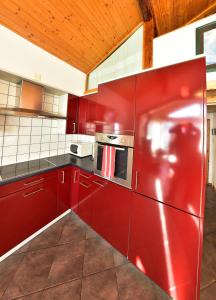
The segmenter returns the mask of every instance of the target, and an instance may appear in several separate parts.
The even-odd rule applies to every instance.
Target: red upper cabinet
[[[203,197],[205,155],[204,144],[204,122],[205,114],[204,105],[205,101],[204,97],[206,69],[205,64],[205,60],[202,58],[150,71],[137,75],[136,86],[136,125],[133,180],[133,186],[137,192],[185,211],[198,216],[203,216]]]
[[[78,123],[79,105],[79,97],[72,95],[69,94],[68,97],[67,115],[66,128],[66,134],[71,134],[78,133]]]
[[[198,277],[200,265],[201,251],[201,244],[202,238],[199,231],[202,224],[202,219],[191,215],[159,202],[158,202],[133,192],[131,215],[130,236],[129,247],[129,260],[135,264],[139,269],[154,281],[170,295],[174,300],[199,300],[199,281]]]
[[[97,119],[96,117],[97,125],[97,130],[95,131],[101,132],[112,133],[129,134],[129,135],[134,133],[134,114],[135,106],[134,102],[135,84],[135,76],[128,77],[116,80],[99,85],[98,91],[97,112]]]
[[[96,107],[98,95],[99,94],[96,93],[88,95],[81,97],[80,96],[79,103],[79,118],[78,116],[79,121],[79,125],[78,132],[81,134],[85,134],[94,135],[95,133],[96,111]]]

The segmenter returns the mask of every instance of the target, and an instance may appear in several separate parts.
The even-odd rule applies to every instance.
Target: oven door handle
[[[125,149],[124,148],[114,147],[115,149],[121,151],[125,151]],[[99,146],[104,148],[104,145],[99,144],[101,145]],[[112,144],[111,147],[113,147]]]

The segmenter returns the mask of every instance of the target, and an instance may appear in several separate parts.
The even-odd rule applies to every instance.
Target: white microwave
[[[81,141],[77,141],[79,142],[75,142],[70,145],[70,153],[79,157],[84,157],[88,156],[93,155],[93,143],[89,142]]]

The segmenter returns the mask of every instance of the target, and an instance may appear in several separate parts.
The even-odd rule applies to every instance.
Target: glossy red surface
[[[115,133],[128,134],[134,134],[134,116],[135,104],[134,100],[135,84],[135,76],[132,76],[116,80],[99,85],[98,90],[97,115],[97,132]]]
[[[56,171],[56,176],[50,177],[47,181],[22,190],[1,198],[0,199],[0,256],[18,244],[26,238],[57,217],[57,195],[58,177]]]
[[[204,136],[205,101],[204,96],[206,70],[204,58],[191,61],[150,71],[137,75],[136,86],[136,125],[134,157],[133,180],[133,186],[137,192],[152,198],[168,204],[192,214],[199,216],[203,216],[204,212],[204,180],[205,173],[204,169],[205,159]]]
[[[78,132],[81,134],[85,134],[94,135],[95,133],[96,127],[96,110],[97,100],[98,94],[96,93],[88,95],[79,98],[79,127]]]
[[[68,166],[58,170],[58,178],[59,182],[58,187],[59,187],[58,192],[58,214],[60,215],[71,207],[70,203],[71,199],[71,168],[72,167]]]
[[[69,94],[68,97],[67,115],[66,126],[66,134],[71,134],[78,133],[78,123],[79,105],[79,97],[72,95]]]
[[[200,266],[200,255],[199,251],[200,243],[200,219],[196,217],[168,206],[164,204],[135,193],[133,193],[131,216],[131,221],[129,251],[129,259],[143,272],[167,292],[175,300],[195,300],[199,299],[199,283],[197,277],[197,273]]]
[[[103,237],[122,253],[127,257],[128,249],[129,225],[129,215],[131,199],[132,194],[131,191],[114,183],[108,181],[104,181],[102,186],[95,183],[95,190],[93,195],[92,214],[92,227]],[[101,179],[97,179],[94,181],[100,183]]]
[[[83,219],[87,224],[91,225],[92,223],[92,208],[93,201],[92,194],[94,193],[95,187],[92,181],[85,179],[84,179],[80,177],[79,185],[78,208],[78,214],[82,220]]]
[[[70,205],[72,210],[77,213],[78,211],[79,186],[80,170],[80,169],[75,167],[71,167],[71,183],[70,187],[71,191],[70,200]]]

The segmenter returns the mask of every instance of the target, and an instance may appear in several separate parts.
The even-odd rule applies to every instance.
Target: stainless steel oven
[[[132,172],[133,156],[134,136],[124,135],[108,134],[100,133],[96,133],[95,157],[94,162],[94,173],[100,176],[109,180],[117,183],[126,187],[131,188]],[[114,172],[113,177],[107,177],[103,175],[102,168],[104,156],[103,153],[106,145],[115,148]]]

